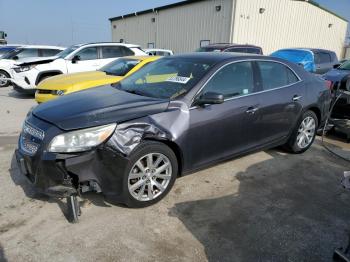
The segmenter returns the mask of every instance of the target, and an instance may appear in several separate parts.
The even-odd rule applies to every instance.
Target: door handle
[[[255,114],[259,109],[260,108],[254,107],[249,107],[246,111],[247,114]]]
[[[296,102],[298,101],[303,97],[301,96],[296,95],[292,98],[293,102]]]

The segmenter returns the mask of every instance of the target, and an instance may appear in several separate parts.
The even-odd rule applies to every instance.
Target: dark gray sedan
[[[163,58],[143,68],[119,83],[78,92],[38,106],[27,115],[20,138],[17,158],[23,173],[34,185],[50,195],[58,196],[89,191],[102,192],[108,200],[120,202],[132,207],[143,207],[157,202],[169,192],[177,177],[231,158],[254,151],[283,145],[293,153],[302,153],[312,145],[317,129],[324,123],[330,104],[330,91],[322,79],[307,72],[298,66],[276,58],[252,55],[220,53],[196,53]]]

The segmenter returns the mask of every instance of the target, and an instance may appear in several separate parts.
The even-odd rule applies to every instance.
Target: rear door
[[[101,59],[99,60],[100,64],[101,67],[109,63],[117,58],[127,56],[133,56],[134,54],[130,49],[124,46],[104,46],[100,47],[100,55]]]
[[[258,132],[256,134],[263,145],[265,144],[277,141],[288,136],[294,127],[296,122],[298,119],[302,110],[302,102],[305,97],[305,87],[303,82],[296,74],[293,70],[284,64],[272,61],[256,61],[257,68],[260,72],[261,80],[261,91],[258,96],[259,100],[259,118],[257,128]]]
[[[208,92],[213,92],[223,94],[225,99],[225,103],[198,107],[196,106],[190,109],[190,125],[186,143],[188,145],[189,155],[193,164],[192,168],[196,168],[216,160],[221,159],[246,150],[258,142],[255,137],[257,131],[255,126],[259,118],[258,114],[255,109],[259,107],[258,101],[255,95],[256,89],[253,62],[247,61],[229,64],[218,71],[203,88],[197,97]]]

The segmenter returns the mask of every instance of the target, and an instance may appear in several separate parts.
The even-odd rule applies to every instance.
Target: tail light
[[[333,82],[328,80],[325,80],[326,85],[329,90],[332,90],[333,88]]]

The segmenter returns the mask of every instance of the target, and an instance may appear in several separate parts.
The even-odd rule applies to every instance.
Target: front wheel
[[[318,119],[316,115],[313,111],[306,111],[298,122],[296,127],[287,144],[286,145],[287,149],[294,153],[302,153],[309,149],[314,141],[316,134],[318,126]]]
[[[4,79],[9,78],[10,78],[10,75],[4,71],[0,71],[0,88],[5,87],[7,87],[10,83],[10,81]]]
[[[164,144],[159,142],[147,141],[139,145],[130,156],[130,161],[124,173],[124,192],[125,204],[130,207],[137,207],[135,208],[145,207],[156,203],[166,196],[171,189],[176,179],[178,172],[178,164],[176,156],[170,148]]]

